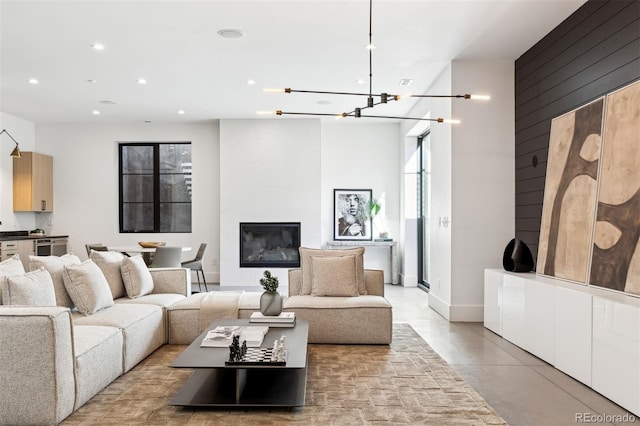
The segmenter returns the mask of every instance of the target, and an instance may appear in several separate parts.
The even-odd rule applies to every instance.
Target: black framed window
[[[119,223],[121,233],[182,233],[191,232],[192,191],[191,186],[191,143],[187,142],[159,143],[145,142],[119,143],[119,192],[120,196]]]

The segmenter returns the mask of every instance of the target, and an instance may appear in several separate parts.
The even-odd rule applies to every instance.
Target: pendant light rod
[[[391,100],[399,100],[404,97],[427,98],[456,98],[470,100],[489,100],[490,96],[486,95],[474,94],[452,95],[417,95],[411,94],[401,95],[397,95],[386,93],[377,93],[346,92],[330,91],[306,90],[287,88],[282,89],[264,89],[265,92],[274,93],[298,93],[317,94],[342,95],[376,97],[386,97]]]

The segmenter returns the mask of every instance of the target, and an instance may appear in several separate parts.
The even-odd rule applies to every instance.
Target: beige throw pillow
[[[122,263],[125,257],[122,253],[113,251],[99,251],[91,250],[90,259],[101,269],[109,285],[113,299],[127,296],[121,272]]]
[[[20,275],[25,273],[24,267],[18,255],[15,255],[10,258],[0,262],[0,304],[4,303],[3,302],[3,289],[5,281],[8,276],[16,275]]]
[[[34,271],[43,268],[48,271],[52,279],[57,306],[65,306],[71,308],[75,306],[65,287],[62,274],[64,265],[79,265],[81,262],[77,255],[70,254],[66,254],[62,256],[37,256],[31,255],[29,256],[30,262],[30,270]]]
[[[65,265],[63,272],[64,283],[67,290],[79,312],[85,315],[93,314],[99,310],[113,305],[114,303],[109,285],[100,268],[90,258],[79,265]]]
[[[122,277],[126,291],[129,298],[136,298],[151,293],[154,287],[152,276],[142,256],[138,255],[139,256],[127,257],[124,258],[121,269]]]
[[[365,251],[364,247],[359,247],[351,249],[338,249],[334,250],[314,249],[302,247],[299,250],[301,259],[302,281],[300,295],[310,295],[312,290],[312,268],[311,257],[338,257],[354,255],[356,264],[356,281],[359,295],[367,295],[364,278],[364,265],[363,256]]]
[[[359,295],[357,287],[356,276],[356,255],[347,255],[349,256],[331,257],[311,257],[312,269],[312,296],[335,296],[350,297]]]
[[[50,306],[56,306],[56,301],[53,283],[51,276],[44,268],[19,275],[8,276],[4,284],[4,305],[10,305]]]

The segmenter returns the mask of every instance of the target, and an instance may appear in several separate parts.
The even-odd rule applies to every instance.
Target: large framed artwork
[[[540,237],[537,272],[540,274],[640,296],[640,80],[576,110],[552,120]]]
[[[372,189],[334,189],[334,240],[372,240],[372,221],[368,211],[368,206],[372,196]]]
[[[552,120],[549,146],[538,255],[538,272],[545,275],[586,284],[588,267],[591,249],[597,187],[597,178],[600,154],[604,98],[600,98],[593,102]]]
[[[599,189],[589,284],[623,292],[640,295],[640,249],[639,245],[640,227],[640,81],[607,95]]]

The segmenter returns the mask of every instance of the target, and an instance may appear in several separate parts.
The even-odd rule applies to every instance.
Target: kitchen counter
[[[68,238],[68,235],[53,234],[35,235],[29,235],[28,231],[0,231],[0,241],[8,241],[36,239],[47,239],[64,238]]]

